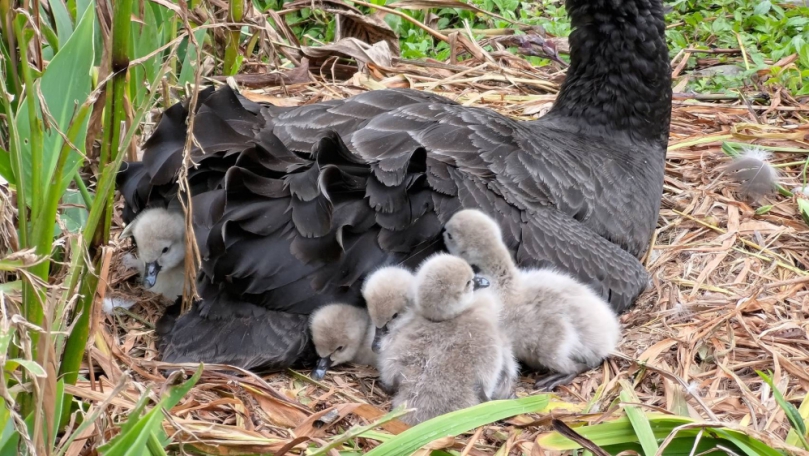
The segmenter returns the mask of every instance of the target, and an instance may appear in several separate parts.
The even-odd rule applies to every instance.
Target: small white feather
[[[725,171],[730,172],[729,176],[734,180],[741,184],[741,192],[744,197],[750,197],[755,200],[769,193],[775,189],[779,179],[779,175],[778,171],[770,162],[771,154],[767,151],[758,147],[753,146],[743,148],[742,152],[736,157],[734,157],[729,165],[725,167]]]
[[[119,308],[128,309],[135,305],[135,301],[126,299],[118,298],[113,298],[105,297],[102,304],[102,309],[106,314],[111,315],[113,314],[115,308]]]

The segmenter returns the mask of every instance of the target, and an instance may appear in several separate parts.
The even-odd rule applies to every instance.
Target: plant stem
[[[125,100],[126,92],[126,81],[130,59],[128,55],[131,32],[131,20],[132,0],[118,0],[113,3],[113,17],[111,62],[112,70],[111,91],[108,85],[108,95],[106,109],[106,121],[104,127],[104,138],[101,149],[100,169],[104,169],[109,162],[115,161],[120,142],[121,126],[127,119]],[[103,216],[104,224],[101,230],[93,233],[93,247],[96,248],[108,242],[113,209],[112,190],[105,196],[106,210]]]
[[[224,63],[224,71],[225,75],[234,75],[238,70],[237,60],[239,53],[239,46],[241,31],[241,27],[235,26],[226,34],[226,45]],[[241,23],[244,13],[244,0],[230,0],[229,21],[233,23]]]
[[[38,219],[41,205],[36,193],[42,191],[42,171],[44,139],[42,122],[37,113],[37,99],[32,75],[30,69],[27,50],[29,41],[24,37],[24,27],[26,23],[26,15],[20,14],[14,19],[14,29],[20,52],[20,66],[24,81],[31,141],[29,145],[31,156],[31,205],[30,220],[32,224],[33,231],[37,231],[37,226],[43,222]],[[43,290],[37,288],[29,281],[24,281],[23,292],[23,315],[28,322],[39,327],[43,325],[45,296]],[[20,404],[22,415],[27,417],[35,408],[35,402],[32,395],[26,394],[21,397]],[[30,331],[29,335],[31,342],[31,358],[37,359],[40,334],[35,331]],[[40,275],[44,269],[46,277],[49,266],[49,260],[36,266],[37,270],[36,275]],[[28,238],[26,233],[26,243],[21,245],[25,248],[32,248],[31,241],[36,242],[36,239]],[[24,199],[18,202],[18,207],[26,207],[27,203]],[[37,254],[41,250],[37,245]],[[53,224],[49,227],[52,231]]]
[[[86,207],[88,212],[93,203],[93,197],[80,175],[79,170],[77,169],[74,176],[74,181],[84,201]]]
[[[6,38],[6,44],[9,55],[9,61],[5,63],[7,72],[11,74],[13,86],[13,94],[17,95],[18,100],[22,90],[17,71],[17,60],[15,35],[13,31],[11,8],[12,6],[10,0],[0,0],[0,27],[2,31],[1,35]]]

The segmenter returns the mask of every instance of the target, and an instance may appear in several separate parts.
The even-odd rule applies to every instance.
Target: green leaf
[[[94,61],[93,38],[93,26],[95,19],[95,8],[87,8],[85,13],[74,32],[49,64],[40,81],[41,90],[49,111],[57,122],[57,126],[62,132],[66,132],[77,106],[86,100],[91,90],[90,70]],[[44,133],[43,182],[46,186],[50,182],[63,141],[59,134],[52,128]],[[26,145],[30,143],[31,135],[27,104],[22,104],[16,115],[16,121],[23,150],[23,167],[27,176],[25,185],[30,186],[31,158],[30,149]],[[79,160],[79,155],[72,151],[66,165],[61,187],[62,193],[71,180]],[[73,144],[83,150],[86,133],[87,119]],[[30,196],[34,192],[41,192],[45,189],[34,189],[27,187],[25,195]]]
[[[185,57],[183,61],[178,82],[179,85],[183,86],[187,83],[194,83],[194,77],[195,67],[192,63],[197,63],[196,60],[197,50],[186,37],[187,44],[188,43]],[[202,47],[203,40],[206,34],[206,30],[200,29],[194,32],[194,35],[198,44]]]
[[[0,176],[6,181],[13,185],[17,182],[14,178],[12,165],[11,164],[11,158],[10,154],[7,150],[0,148]]]
[[[550,403],[550,395],[543,394],[512,400],[502,400],[486,402],[472,407],[452,412],[432,419],[413,427],[380,445],[368,453],[367,456],[407,456],[425,445],[442,437],[458,435],[480,426],[491,423],[520,414],[540,412],[545,410]]]
[[[40,365],[33,361],[23,359],[15,358],[7,361],[3,369],[8,372],[12,372],[19,366],[21,366],[27,370],[28,372],[37,377],[42,378],[46,377],[47,375],[44,369]]]
[[[763,215],[769,212],[774,206],[772,205],[765,205],[756,209],[755,214],[758,215]]]
[[[772,3],[768,0],[764,0],[766,1],[761,1],[755,6],[754,10],[754,14],[762,16],[766,15],[770,11],[772,7]]]
[[[639,443],[639,439],[628,417],[623,416],[617,419],[595,425],[575,427],[575,431],[606,450],[610,447],[624,448],[628,445]],[[720,435],[719,431],[725,439],[713,439],[717,444],[737,446],[739,450],[750,456],[783,456],[780,452],[757,440],[738,431],[706,426],[703,436],[703,440],[712,434]],[[688,418],[658,413],[645,413],[656,439],[666,439],[677,427],[687,424],[699,423],[700,421]],[[563,451],[581,448],[579,444],[568,439],[557,432],[551,432],[540,436],[536,439],[536,443],[543,449]],[[677,438],[683,438],[690,437],[692,442],[699,432],[697,428],[678,431]]]
[[[10,412],[6,406],[5,401],[0,401],[0,428],[2,431],[0,434],[0,456],[17,456],[18,452],[19,434],[14,427]]]
[[[798,409],[801,417],[805,424],[809,417],[809,395],[806,395],[800,405]],[[795,431],[794,428],[790,430],[786,439],[786,443],[793,446],[797,446],[799,444],[800,438]]]
[[[806,224],[809,225],[809,200],[801,198],[797,198],[797,203],[800,214]]]
[[[199,379],[204,367],[201,365],[192,377],[182,385],[170,387],[168,392],[153,409],[122,432],[106,444],[98,448],[99,454],[106,456],[139,456],[143,454],[144,450],[151,439],[159,433],[163,417],[162,409],[169,409],[175,406],[190,390]]]
[[[774,384],[770,376],[758,370],[756,372],[767,384],[771,388],[775,400],[784,411],[791,425],[797,432],[798,437],[805,449],[809,449],[809,444],[806,439],[807,428],[803,418],[797,408],[792,403],[788,402]]]
[[[49,3],[54,19],[56,32],[59,39],[59,46],[60,48],[65,45],[73,33],[74,31],[72,20],[66,6],[62,0],[50,0]]]
[[[84,204],[84,200],[78,190],[68,189],[64,194],[62,199],[63,203],[71,206],[64,209],[61,219],[65,224],[68,231],[72,233],[78,233],[83,229],[87,221],[89,213]]]
[[[624,410],[632,425],[638,437],[645,454],[650,455],[656,454],[659,448],[658,444],[648,419],[638,407],[630,405],[625,405]],[[633,402],[639,402],[638,398],[627,389],[623,389],[620,394],[621,401],[626,403]]]

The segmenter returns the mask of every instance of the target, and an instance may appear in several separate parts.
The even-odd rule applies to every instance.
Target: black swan
[[[489,110],[463,106],[438,95],[411,90],[378,90],[339,100],[291,108],[253,103],[228,87],[200,92],[196,112],[194,161],[200,165],[188,174],[194,205],[194,229],[203,259],[197,282],[201,299],[186,315],[171,307],[157,328],[164,361],[226,363],[249,369],[276,369],[313,356],[306,321],[314,309],[334,301],[360,304],[363,277],[382,266],[399,265],[413,269],[428,256],[443,249],[442,226],[460,208],[477,208],[494,217],[503,230],[504,240],[520,267],[556,266],[594,287],[618,313],[628,308],[648,284],[648,275],[638,259],[645,251],[656,224],[660,204],[671,107],[671,77],[661,0],[566,0],[574,31],[570,35],[571,65],[551,112],[536,121],[518,122]],[[150,206],[166,206],[177,193],[176,176],[182,161],[187,107],[178,103],[165,111],[153,135],[146,141],[143,162],[129,163],[119,174],[118,185],[125,200],[124,221]]]

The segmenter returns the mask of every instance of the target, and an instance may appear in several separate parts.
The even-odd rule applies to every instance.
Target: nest
[[[658,226],[644,261],[653,278],[653,285],[621,319],[624,329],[619,353],[556,392],[565,402],[589,407],[590,413],[610,410],[623,384],[629,381],[645,410],[672,411],[696,418],[743,425],[775,442],[783,442],[789,429],[789,421],[756,371],[771,371],[774,383],[789,402],[800,403],[809,388],[808,319],[809,307],[809,230],[798,212],[795,199],[772,195],[756,204],[741,200],[720,167],[729,159],[722,149],[723,140],[791,148],[806,147],[808,107],[778,89],[770,89],[769,102],[748,104],[742,98],[706,101],[675,94],[663,196]],[[368,424],[388,411],[391,401],[376,385],[376,372],[370,368],[343,366],[333,369],[322,383],[308,378],[309,372],[286,371],[263,376],[208,365],[202,377],[188,395],[168,413],[163,428],[181,447],[190,446],[215,454],[240,454],[249,452],[296,453],[308,445],[323,446],[333,436],[357,424]],[[435,92],[470,106],[486,107],[518,119],[534,119],[551,108],[563,69],[553,65],[537,70],[518,57],[498,52],[460,64],[393,62],[388,69],[366,61],[366,72],[337,83],[325,64],[317,77],[295,68],[283,85],[241,91],[249,98],[287,107],[346,97],[376,88],[407,87]],[[84,400],[106,404],[108,420],[98,420],[75,445],[94,447],[114,436],[114,423],[131,410],[148,387],[157,394],[166,386],[165,364],[159,364],[153,325],[167,303],[141,290],[119,261],[129,247],[120,240],[110,262],[108,294],[139,301],[130,315],[98,316],[97,335],[84,372],[105,374],[90,382],[81,382],[67,391]],[[463,450],[465,454],[491,454],[503,447],[528,454],[542,454],[533,441],[549,427],[540,417],[519,416],[443,442],[444,447]],[[805,156],[776,152],[772,162],[779,166],[785,188],[798,184]],[[523,377],[516,395],[533,395],[533,378]],[[382,426],[384,431],[398,433],[406,426],[394,420]],[[377,446],[376,440],[358,438],[359,451]],[[111,396],[117,384],[121,392]]]

